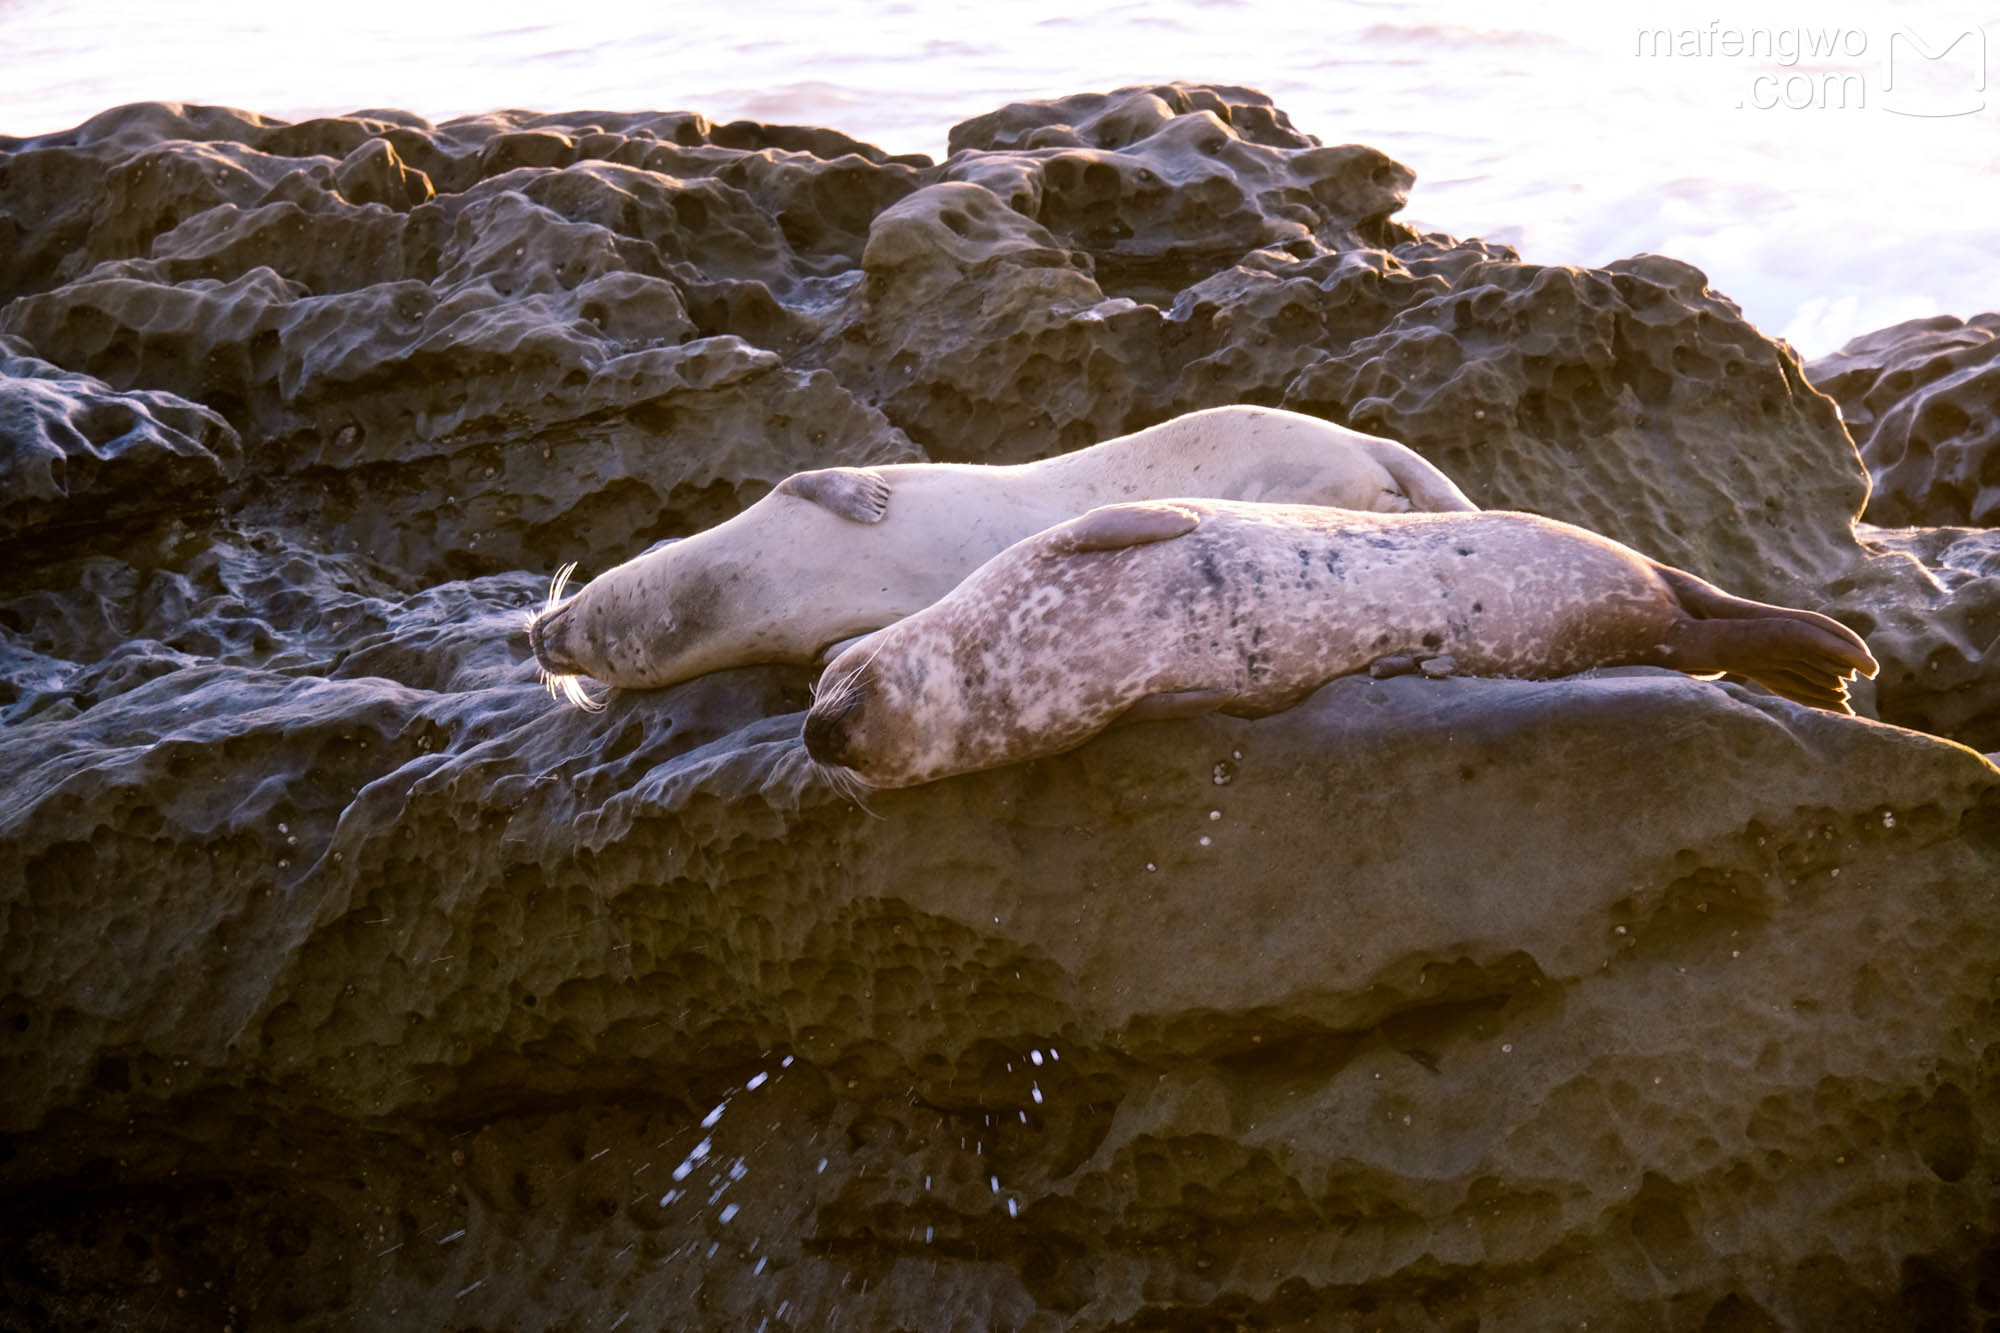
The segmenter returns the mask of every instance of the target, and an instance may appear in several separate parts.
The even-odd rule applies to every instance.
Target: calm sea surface
[[[941,154],[951,124],[1009,101],[1175,78],[1245,84],[1268,91],[1303,130],[1329,142],[1367,142],[1411,165],[1420,177],[1405,219],[1428,228],[1507,241],[1537,262],[1595,265],[1644,250],[1695,262],[1764,329],[1817,356],[1857,333],[1917,315],[2000,310],[2000,83],[2000,22],[1983,31],[1972,6],[1690,5],[1517,7],[1466,0],[1163,0],[1096,7],[1025,0],[921,3],[526,3],[521,0],[374,5],[102,0],[0,0],[0,134],[24,136],[64,129],[109,106],[140,99],[223,103],[288,118],[397,106],[435,120],[493,109],[693,109],[712,117],[827,124],[894,150]]]

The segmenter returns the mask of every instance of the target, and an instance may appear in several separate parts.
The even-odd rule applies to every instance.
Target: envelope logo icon
[[[1906,25],[1889,37],[1885,109],[1895,114],[1931,118],[1957,117],[1976,113],[1984,109],[1987,72],[1986,38],[1982,27],[1967,27],[1942,43],[1932,43]]]

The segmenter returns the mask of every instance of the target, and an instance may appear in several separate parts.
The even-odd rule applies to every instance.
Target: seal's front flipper
[[[891,489],[891,482],[881,472],[865,468],[835,467],[797,473],[778,484],[773,493],[790,495],[815,503],[835,514],[862,523],[878,523],[885,517]]]
[[[1219,688],[1205,688],[1150,694],[1139,699],[1114,720],[1114,725],[1200,716],[1222,709],[1236,698],[1235,691]]]
[[[1449,477],[1422,456],[1400,443],[1367,435],[1362,439],[1367,452],[1392,478],[1395,487],[1384,491],[1384,502],[1376,506],[1379,512],[1475,512],[1479,509]]]
[[[1200,522],[1199,514],[1167,502],[1140,502],[1103,506],[1051,530],[1050,554],[1114,550],[1179,537],[1193,530]]]

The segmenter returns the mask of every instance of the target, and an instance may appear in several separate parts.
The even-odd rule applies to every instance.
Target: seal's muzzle
[[[823,765],[843,766],[848,762],[847,743],[849,738],[844,723],[862,704],[865,695],[858,689],[849,689],[834,699],[819,701],[808,714],[803,730],[805,748],[812,759]]]
[[[567,607],[545,612],[531,620],[528,627],[528,634],[531,651],[539,667],[548,675],[557,676],[586,674],[580,665],[565,659],[550,641],[550,626],[563,616]]]

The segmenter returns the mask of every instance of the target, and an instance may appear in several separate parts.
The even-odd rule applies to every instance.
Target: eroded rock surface
[[[1906,1306],[1970,1309],[1995,1171],[1992,956],[2000,941],[2000,785],[1983,759],[1942,742],[1653,672],[1567,683],[1342,680],[1282,718],[1132,728],[1061,759],[877,798],[870,816],[804,782],[784,681],[747,671],[618,701],[601,716],[551,709],[532,685],[312,678],[203,666],[24,734],[9,760],[10,951],[20,980],[4,1014],[25,1050],[5,1103],[50,1225],[29,1238],[38,1269],[113,1295],[219,1284],[175,1308],[192,1320],[247,1306],[254,1322],[584,1319],[663,1309],[705,1326],[953,1326],[954,1321],[1114,1327],[1368,1308],[1396,1322],[1532,1326],[1562,1304],[1634,1324],[1666,1309],[1750,1309],[1799,1328],[1849,1314],[1892,1327]],[[193,1192],[208,1226],[175,1229],[164,1192]],[[505,643],[504,604],[448,641]]]
[[[1412,173],[1369,148],[1321,145],[1251,89],[1171,85],[1008,106],[958,127],[945,162],[893,157],[827,129],[710,123],[694,113],[500,113],[437,125],[392,110],[293,124],[215,107],[121,107],[69,133],[0,146],[0,842],[0,1328],[974,1328],[1449,1327],[1950,1328],[2000,1319],[2000,771],[1953,741],[1651,670],[1556,682],[1343,679],[1285,715],[1134,726],[1055,759],[849,804],[813,777],[796,740],[810,676],[784,667],[724,672],[585,713],[551,703],[527,663],[523,619],[562,560],[585,573],[732,513],[798,468],[918,458],[1019,461],[1226,401],[1281,403],[1396,436],[1444,466],[1479,502],[1577,520],[1746,593],[1824,608],[1866,631],[1885,669],[1863,710],[2000,751],[2000,552],[1982,528],[1853,527],[1869,478],[1830,402],[1690,267],[1652,255],[1585,271],[1397,223]],[[1975,325],[1936,332],[1944,357],[1971,355]]]
[[[164,518],[212,499],[236,479],[241,467],[241,446],[235,432],[214,412],[159,391],[113,392],[101,382],[23,354],[20,340],[0,340],[0,542],[15,538],[56,539],[67,533],[90,533],[116,521]]]
[[[1839,402],[1875,483],[1865,517],[1881,525],[2000,525],[2000,314],[1988,313],[1964,322],[1950,315],[1913,320],[1865,335],[1807,367],[1813,382]]]
[[[2000,530],[1948,528],[1883,529],[1860,525],[1866,547],[1880,553],[1854,575],[1831,585],[1829,609],[1864,631],[1885,668],[1873,685],[1881,713],[1918,728],[1956,738],[1984,752],[2000,752]]]

